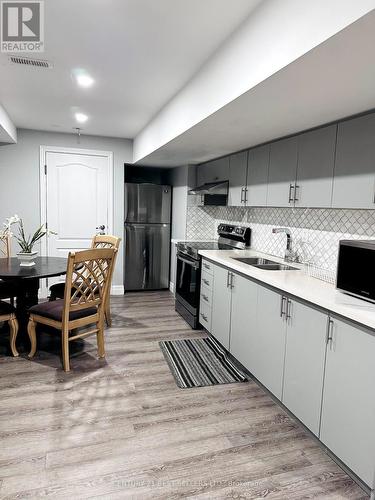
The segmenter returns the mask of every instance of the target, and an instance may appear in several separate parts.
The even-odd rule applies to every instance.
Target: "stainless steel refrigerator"
[[[171,187],[166,185],[125,183],[125,244],[124,267],[124,287],[125,291],[162,289],[169,288],[170,237],[171,199]]]

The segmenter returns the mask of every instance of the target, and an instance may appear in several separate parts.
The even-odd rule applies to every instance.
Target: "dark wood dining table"
[[[31,267],[24,267],[20,266],[20,261],[16,258],[0,258],[0,279],[6,281],[10,282],[15,286],[16,294],[16,314],[19,324],[19,332],[22,334],[27,332],[28,310],[31,306],[38,304],[38,297],[41,279],[60,276],[66,274],[67,262],[67,258],[53,257],[37,257],[35,260],[35,265]]]

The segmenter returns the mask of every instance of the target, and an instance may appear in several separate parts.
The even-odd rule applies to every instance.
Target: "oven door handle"
[[[200,265],[199,262],[193,260],[189,260],[183,257],[179,254],[177,255],[177,259],[191,266],[195,269],[199,269]]]

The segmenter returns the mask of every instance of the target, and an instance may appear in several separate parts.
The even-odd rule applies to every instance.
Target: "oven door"
[[[176,299],[186,307],[192,314],[196,315],[198,314],[200,294],[200,277],[201,273],[200,266],[200,260],[195,260],[184,254],[178,253],[177,258],[176,285]]]

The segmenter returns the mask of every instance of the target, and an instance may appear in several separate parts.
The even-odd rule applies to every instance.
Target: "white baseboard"
[[[112,285],[110,294],[113,295],[124,295],[124,286],[122,285]]]
[[[175,290],[174,282],[173,284],[173,282],[170,282],[169,285],[169,289],[173,294]]]

